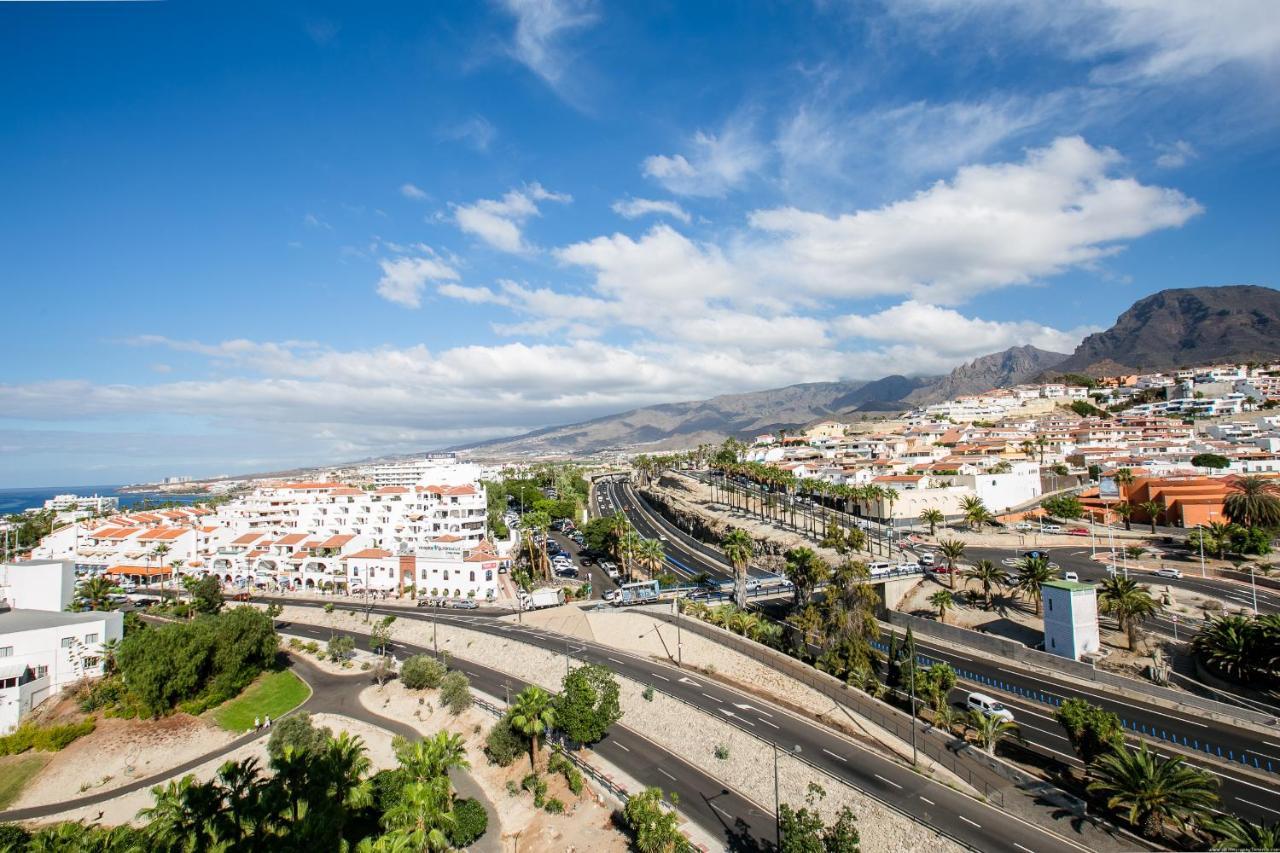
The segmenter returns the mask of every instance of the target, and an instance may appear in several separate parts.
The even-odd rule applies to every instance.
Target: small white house
[[[0,564],[0,602],[11,608],[54,611],[64,611],[73,600],[75,589],[75,567],[71,561],[51,560],[34,560],[30,561]]]
[[[1049,653],[1077,660],[1083,655],[1098,652],[1100,643],[1096,590],[1092,585],[1076,582],[1054,580],[1041,585],[1043,608],[1044,634],[1044,650]]]

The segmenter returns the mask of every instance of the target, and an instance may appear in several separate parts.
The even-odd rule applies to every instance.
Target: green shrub
[[[290,637],[288,644],[289,648],[295,650],[300,650],[304,647],[304,643],[297,637]]]
[[[730,753],[728,746],[724,744],[718,744],[715,748],[715,755],[718,760],[728,760]]]
[[[644,700],[652,702],[654,697],[654,688],[651,686],[646,686],[642,693],[642,697]]]
[[[582,773],[575,767],[570,766],[566,768],[564,773],[567,784],[571,792],[576,796],[582,793],[584,786],[584,779]]]
[[[440,702],[455,716],[470,708],[473,702],[471,694],[469,681],[465,674],[456,671],[445,674],[440,683]]]
[[[552,797],[545,800],[543,807],[546,812],[553,814],[560,814],[564,812],[565,808],[564,803],[557,798]]]
[[[11,823],[2,823],[0,827],[0,851],[12,851],[18,853],[27,849],[31,834],[19,824]]]
[[[408,771],[401,768],[379,771],[370,778],[373,800],[378,812],[385,813],[399,803],[404,787],[412,780]]]
[[[309,653],[314,655],[318,655],[320,651],[320,647],[318,641],[309,641],[304,644],[303,648]]]
[[[333,613],[335,609],[335,605],[332,603],[326,603],[323,608],[325,613],[329,614]]]
[[[455,847],[460,848],[467,847],[483,836],[487,829],[487,814],[483,806],[476,799],[458,799],[454,803],[454,824],[449,834],[450,843]]]
[[[446,673],[444,665],[432,657],[424,654],[411,656],[404,661],[400,669],[400,681],[409,689],[418,690],[439,687]]]
[[[525,742],[522,736],[512,728],[508,717],[504,716],[492,728],[486,738],[484,752],[491,762],[504,768],[514,763],[525,751]]]
[[[509,796],[514,797],[519,795],[520,791],[520,787],[516,784],[514,780],[507,780],[506,785],[506,790]]]
[[[96,726],[96,718],[90,717],[78,723],[40,727],[30,723],[25,724],[9,735],[0,738],[0,755],[15,755],[32,749],[49,752],[60,751],[77,739],[93,732]]]

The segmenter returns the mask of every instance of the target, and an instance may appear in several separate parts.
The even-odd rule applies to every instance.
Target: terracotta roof
[[[265,555],[267,552],[261,549],[252,550],[246,554],[246,559],[252,559],[261,556]]]
[[[245,545],[253,543],[266,534],[258,532],[253,532],[251,533],[244,534],[232,541],[232,544],[241,545]]]
[[[329,493],[334,496],[355,496],[363,494],[363,491],[360,489],[349,487],[340,488],[334,489]]]
[[[469,495],[476,494],[477,490],[473,486],[467,485],[461,485],[448,488],[444,493],[449,496],[462,495]]]
[[[409,488],[398,486],[388,486],[377,489],[373,494],[381,495],[406,494],[409,492]]]
[[[144,528],[134,527],[122,527],[111,531],[108,535],[100,538],[105,538],[117,540],[123,540],[142,530]]]
[[[308,534],[302,533],[298,533],[294,534],[289,534],[281,538],[274,543],[276,545],[297,545],[301,543],[307,538]]]
[[[356,537],[353,535],[335,535],[315,546],[322,549],[335,549],[340,548]]]
[[[340,488],[344,484],[329,482],[297,482],[279,485],[278,488],[292,490],[305,490],[328,489]]]
[[[109,568],[105,574],[114,575],[139,575],[144,576],[167,575],[172,574],[172,569],[168,567],[122,564]]]
[[[455,542],[462,541],[461,537],[451,534],[444,534],[435,538],[431,541],[440,542]]]
[[[379,559],[393,556],[391,552],[381,549],[373,548],[369,548],[350,554],[346,555],[347,559]]]
[[[181,537],[187,532],[188,528],[166,527],[164,528],[156,528],[143,533],[136,538],[140,541],[171,540]]]

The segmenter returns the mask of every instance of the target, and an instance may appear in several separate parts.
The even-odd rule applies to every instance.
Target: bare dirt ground
[[[206,721],[184,714],[177,714],[158,720],[134,720],[99,718],[95,732],[74,742],[65,749],[52,755],[51,761],[31,782],[10,808],[22,808],[43,805],[73,798],[80,795],[118,788],[210,751],[234,739],[234,735]]]
[[[548,786],[547,796],[559,798],[567,806],[564,814],[554,815],[533,806],[532,794],[522,791],[514,798],[506,790],[507,781],[512,781],[518,786],[530,770],[528,757],[522,757],[509,767],[503,768],[490,763],[483,753],[484,740],[496,719],[491,713],[475,707],[455,717],[438,705],[438,690],[413,691],[394,680],[382,688],[370,686],[361,693],[360,700],[373,713],[393,717],[414,727],[428,737],[443,729],[463,736],[471,769],[470,774],[494,805],[500,821],[487,831],[501,838],[503,851],[542,850],[621,852],[627,850],[627,837],[613,827],[611,816],[616,806],[592,787],[589,780],[581,796],[572,795],[560,774],[545,776]],[[540,767],[545,768],[546,752],[540,757]]]

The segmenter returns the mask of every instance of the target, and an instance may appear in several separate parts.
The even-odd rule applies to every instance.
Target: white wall
[[[74,564],[69,561],[40,561],[0,564],[0,598],[6,599],[12,608],[61,612],[70,604],[74,596]]]
[[[1052,586],[1041,586],[1045,640],[1043,649],[1049,653],[1077,660],[1084,654],[1098,651],[1100,645],[1096,596],[1095,590],[1091,588],[1070,590]]]

